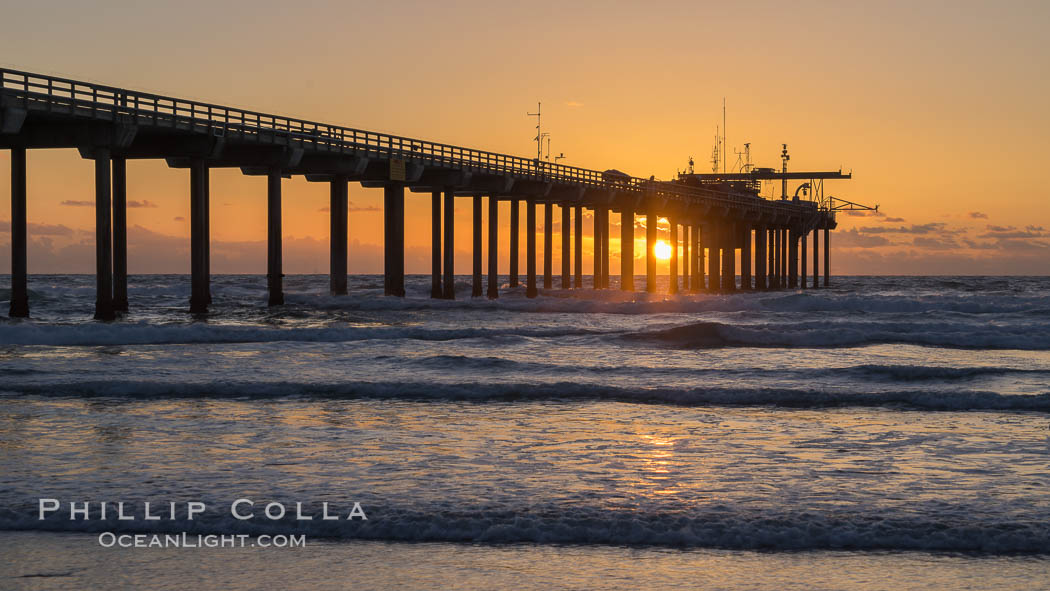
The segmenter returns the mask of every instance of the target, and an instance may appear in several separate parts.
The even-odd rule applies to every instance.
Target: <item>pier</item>
[[[455,233],[452,214],[456,198],[472,199],[472,297],[498,298],[498,201],[510,201],[510,287],[519,285],[519,209],[525,207],[526,296],[539,296],[538,272],[545,290],[554,289],[552,224],[556,207],[561,218],[561,261],[559,289],[583,289],[583,217],[588,209],[594,221],[593,289],[609,289],[610,213],[620,214],[620,290],[635,291],[635,221],[640,217],[645,224],[644,290],[657,292],[657,222],[665,218],[671,223],[670,293],[685,293],[829,287],[831,232],[836,226],[837,209],[867,208],[843,200],[787,198],[787,180],[806,180],[814,195],[823,179],[850,179],[850,174],[776,172],[768,169],[726,174],[685,174],[672,181],[639,178],[612,170],[596,170],[251,111],[9,69],[0,69],[0,148],[11,151],[12,317],[28,317],[26,155],[34,149],[73,148],[95,164],[96,319],[108,320],[129,309],[127,278],[126,178],[128,161],[162,158],[171,168],[186,169],[190,177],[191,313],[205,314],[210,304],[210,169],[227,167],[267,178],[267,282],[270,306],[284,303],[281,242],[282,181],[295,175],[330,186],[330,291],[335,295],[347,294],[348,184],[383,189],[384,245],[384,293],[398,297],[405,296],[404,223],[406,207],[429,207],[432,215],[432,298],[455,298],[453,259]],[[783,180],[782,199],[762,199],[751,188],[762,180]],[[537,270],[537,215],[543,215],[543,269]],[[488,267],[482,259],[482,231],[487,209]],[[807,246],[812,252],[812,270],[806,268]],[[406,198],[406,192],[430,198]]]

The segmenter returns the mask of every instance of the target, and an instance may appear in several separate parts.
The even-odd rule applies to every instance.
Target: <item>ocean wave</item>
[[[782,378],[795,377],[801,380],[822,380],[828,378],[851,378],[899,382],[928,381],[966,381],[984,377],[1013,375],[1020,376],[1046,375],[1050,379],[1050,368],[1040,369],[993,366],[971,366],[957,367],[918,365],[870,364],[857,366],[784,368],[762,367],[691,367],[687,366],[585,365],[577,363],[556,363],[530,360],[526,361],[494,356],[477,356],[441,354],[413,357],[377,356],[376,360],[396,359],[399,364],[439,370],[462,371],[480,371],[491,370],[525,372],[540,372],[544,375],[636,376],[641,372],[654,377],[672,377],[695,378],[706,375],[721,377],[734,377],[749,378],[771,376]]]
[[[1017,553],[1050,554],[1050,524],[1044,519],[992,515],[974,516],[972,508],[939,506],[935,513],[836,511],[801,508],[792,511],[776,507],[765,510],[728,506],[707,506],[691,510],[655,511],[648,509],[602,509],[584,506],[545,506],[443,509],[391,508],[361,503],[369,519],[328,521],[266,520],[260,515],[244,522],[214,509],[190,522],[182,520],[150,522],[141,521],[71,521],[67,517],[38,520],[33,510],[20,514],[7,510],[0,518],[0,530],[83,532],[226,534],[298,534],[327,539],[501,544],[524,543],[691,547],[782,550],[826,550],[835,549],[975,552],[994,554]]]
[[[652,343],[670,347],[690,349],[729,347],[784,347],[807,348],[850,347],[878,344],[906,344],[955,348],[990,349],[1050,350],[1050,330],[1034,329],[1031,324],[997,325],[935,321],[854,321],[810,320],[795,323],[785,322],[769,322],[761,324],[730,324],[708,321],[625,334],[624,338],[631,341]]]
[[[986,391],[950,392],[923,390],[903,390],[863,392],[792,388],[632,388],[575,382],[533,383],[344,382],[331,384],[280,381],[264,382],[183,382],[135,380],[116,380],[96,381],[80,381],[17,385],[5,384],[0,390],[0,396],[12,397],[23,396],[161,398],[283,398],[388,399],[410,401],[466,401],[475,402],[537,400],[607,400],[620,402],[690,406],[766,406],[786,408],[889,407],[920,410],[953,411],[981,410],[1050,412],[1050,393],[1027,395],[1007,395]]]
[[[403,339],[433,341],[480,338],[504,339],[518,337],[544,338],[601,334],[601,331],[577,327],[532,328],[524,326],[498,328],[429,328],[418,326],[298,327],[273,328],[258,326],[221,325],[202,323],[184,323],[154,324],[145,322],[123,323],[45,324],[30,322],[19,322],[6,325],[0,333],[0,345],[30,345],[75,346],[219,343],[276,342],[340,342],[382,339]]]

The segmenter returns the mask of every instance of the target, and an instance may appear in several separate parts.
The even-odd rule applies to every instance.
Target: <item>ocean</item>
[[[635,589],[649,588],[794,589],[1044,589],[1050,580],[1050,277],[834,277],[831,289],[670,296],[607,290],[551,290],[530,301],[522,288],[504,289],[499,300],[470,299],[469,277],[458,278],[458,301],[430,300],[430,276],[409,276],[406,299],[382,297],[382,276],[352,276],[349,296],[330,297],[326,275],[286,277],[286,306],[268,309],[264,276],[215,275],[211,313],[201,320],[188,316],[189,278],[170,274],[130,277],[130,315],[114,323],[93,322],[94,277],[85,275],[30,277],[32,321],[0,320],[0,589],[182,588]],[[104,534],[306,535],[307,544],[297,548],[121,548],[102,545]],[[131,520],[99,516],[101,501],[126,503]],[[90,502],[89,519],[70,519],[68,504]],[[230,505],[248,499],[253,518],[237,519]],[[40,519],[41,499],[56,499],[61,508]],[[162,520],[145,520],[146,501],[163,508]],[[185,518],[189,501],[207,506],[193,521]],[[273,520],[263,511],[272,502],[288,510]],[[346,519],[356,503],[368,519]],[[339,519],[322,519],[325,503]]]

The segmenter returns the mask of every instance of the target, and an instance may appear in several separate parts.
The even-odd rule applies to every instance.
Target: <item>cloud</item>
[[[877,227],[865,226],[858,229],[861,233],[870,234],[882,234],[891,233],[912,234],[921,235],[933,233],[957,233],[962,230],[948,230],[945,223],[938,222],[922,224],[913,224],[910,226],[888,227]]]
[[[94,207],[94,201],[74,200],[64,200],[59,203],[63,206],[82,207]]]
[[[969,212],[969,217],[973,219],[986,219],[989,217],[986,213],[974,211],[975,212]]]
[[[129,200],[131,201],[127,201],[127,208],[154,208],[158,207],[156,204],[147,200],[138,201],[134,200]]]
[[[921,236],[916,236],[912,243],[916,246],[929,249],[938,250],[942,250],[955,249],[959,248],[959,244],[952,238],[943,239]]]
[[[979,238],[1002,240],[1022,239],[1022,240],[1038,238],[1050,237],[1050,233],[1045,232],[1044,227],[1031,225],[1022,230],[1012,226],[1007,226],[987,225],[987,232],[978,235]]]
[[[576,101],[567,101],[564,103],[566,107],[573,108],[580,108],[584,106],[584,103]]]
[[[44,236],[73,236],[74,230],[67,226],[59,224],[47,224],[27,222],[27,232],[29,235]],[[0,233],[9,233],[11,230],[11,224],[10,220],[0,220]]]
[[[182,222],[180,221],[185,221],[185,218],[182,216],[177,216],[173,218],[173,221],[177,221]]]
[[[881,221],[884,223],[903,223],[907,221],[903,218],[897,217],[887,217]]]
[[[377,206],[353,206],[352,203],[348,210],[351,212],[378,212],[382,210]]]
[[[836,247],[853,247],[870,248],[888,246],[895,244],[883,236],[874,236],[863,234],[855,228],[850,230],[841,232],[836,232],[832,239],[833,249]]]
[[[318,209],[318,212],[322,212],[325,213],[330,212],[330,208],[329,206],[325,206]]]

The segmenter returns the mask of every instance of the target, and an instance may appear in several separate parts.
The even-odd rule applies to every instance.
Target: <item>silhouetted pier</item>
[[[583,209],[594,212],[594,289],[609,288],[609,212],[621,213],[621,290],[634,291],[634,216],[644,216],[646,232],[645,290],[657,291],[657,219],[667,218],[671,229],[670,292],[719,292],[807,287],[806,238],[812,233],[812,288],[818,288],[820,263],[823,259],[823,286],[829,286],[830,230],[835,227],[835,206],[803,200],[768,200],[734,189],[729,177],[721,184],[660,181],[343,127],[8,69],[0,69],[0,147],[11,150],[12,317],[28,317],[27,262],[26,153],[31,149],[74,148],[95,163],[96,254],[97,280],[96,319],[112,319],[117,311],[127,311],[126,167],[129,159],[164,159],[170,167],[190,170],[191,313],[206,313],[210,300],[210,168],[239,168],[244,174],[267,176],[269,304],[283,304],[281,236],[282,180],[295,175],[330,184],[331,247],[330,288],[333,294],[347,294],[348,183],[384,188],[384,293],[405,296],[404,245],[405,190],[430,194],[432,217],[432,298],[454,298],[454,198],[473,199],[473,296],[483,295],[482,227],[487,199],[488,244],[487,297],[498,298],[498,200],[511,202],[509,286],[518,286],[519,211],[523,203],[526,211],[526,294],[537,296],[537,208],[542,207],[544,234],[543,289],[553,289],[553,206],[561,208],[561,289],[582,288]],[[740,250],[741,269],[736,269],[736,250]],[[755,174],[736,180],[755,181]],[[776,172],[760,178],[781,178]]]

